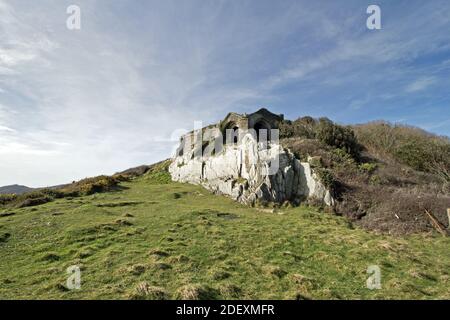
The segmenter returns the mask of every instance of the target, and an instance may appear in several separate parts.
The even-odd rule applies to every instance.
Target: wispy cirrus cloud
[[[431,77],[423,77],[425,78],[421,78],[413,82],[406,87],[406,92],[414,92],[423,90],[427,88],[432,85],[436,80],[435,78]]]
[[[13,129],[5,126],[0,125],[0,131],[12,132],[16,132],[17,131]]]

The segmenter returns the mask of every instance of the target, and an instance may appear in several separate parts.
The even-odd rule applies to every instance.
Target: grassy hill
[[[4,205],[0,210],[0,299],[177,299],[181,298],[268,299],[374,299],[387,298],[450,299],[450,258],[449,254],[450,238],[433,233],[426,233],[397,237],[371,232],[354,225],[345,218],[321,212],[311,207],[283,208],[275,209],[249,208],[224,197],[213,195],[201,187],[171,182],[165,170],[149,170],[145,175],[126,181],[118,182],[118,188],[109,188],[103,193],[97,193],[95,188],[72,196],[56,197],[37,206]],[[65,285],[67,276],[66,269],[73,264],[81,267],[81,290],[68,290]],[[372,264],[381,267],[381,290],[366,289],[367,268]]]

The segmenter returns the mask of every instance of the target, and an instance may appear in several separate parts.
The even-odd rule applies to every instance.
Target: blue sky
[[[99,174],[110,174],[122,169],[167,158],[173,148],[173,140],[184,129],[192,129],[195,120],[206,124],[218,121],[229,111],[250,112],[264,106],[291,119],[304,115],[325,116],[343,124],[358,123],[381,119],[418,126],[438,134],[450,136],[450,1],[260,1],[181,0],[49,1],[0,0],[0,185],[18,183],[33,186],[53,185]],[[366,29],[367,6],[375,3],[381,7],[382,30]],[[66,7],[76,3],[81,9],[81,30],[68,30]]]

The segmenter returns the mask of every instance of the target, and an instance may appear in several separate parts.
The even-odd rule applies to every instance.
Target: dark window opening
[[[236,144],[239,142],[239,128],[234,122],[230,123],[224,128],[223,135],[223,142],[224,146],[226,144]]]
[[[254,125],[254,129],[256,132],[256,137],[258,142],[260,142],[261,141],[266,142],[270,141],[270,125],[264,121],[259,121]]]

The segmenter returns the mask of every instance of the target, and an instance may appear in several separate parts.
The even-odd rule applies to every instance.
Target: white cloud
[[[0,64],[4,67],[10,67],[19,64],[19,63],[33,60],[36,56],[35,54],[31,53],[27,53],[20,50],[9,50],[1,49],[0,47]]]
[[[0,147],[0,155],[10,155],[8,156],[20,154],[37,156],[44,155],[49,155],[54,154],[57,152],[53,150],[43,149],[38,149],[32,146],[20,143],[14,142],[4,142]]]
[[[6,126],[4,126],[0,125],[0,131],[15,132],[17,131],[13,129]]]
[[[405,89],[406,92],[412,92],[421,91],[426,89],[435,83],[436,79],[432,77],[426,77],[418,79],[417,80],[409,84]]]

